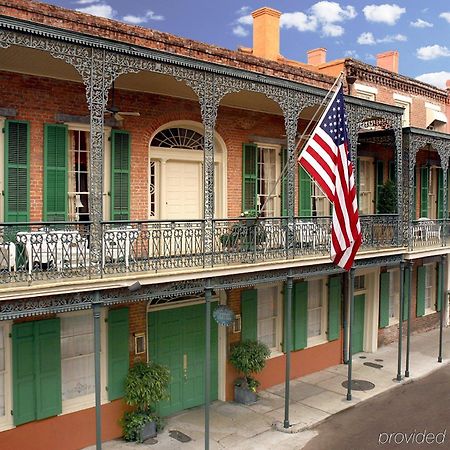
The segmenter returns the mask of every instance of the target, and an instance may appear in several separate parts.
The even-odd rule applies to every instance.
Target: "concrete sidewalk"
[[[245,406],[235,403],[215,401],[211,406],[210,421],[210,449],[254,450],[259,449],[300,449],[317,433],[309,429],[331,415],[399,385],[424,376],[450,362],[450,327],[444,330],[444,360],[442,364],[437,363],[438,343],[438,330],[411,336],[410,377],[400,382],[395,381],[397,370],[397,343],[380,348],[376,353],[358,353],[353,360],[353,379],[369,381],[375,385],[373,389],[365,391],[353,391],[353,400],[346,401],[346,390],[341,383],[347,379],[347,365],[338,365],[291,381],[290,422],[299,433],[286,433],[275,430],[273,424],[284,420],[284,384],[275,386],[259,393],[260,399],[255,405]],[[104,443],[103,448],[109,450],[141,448],[152,448],[156,450],[193,449],[204,449],[204,408],[198,407],[167,418],[166,428],[156,438],[157,442],[152,444],[138,444],[115,440]],[[189,436],[192,440],[186,443],[182,443],[168,435],[171,430],[177,430]],[[367,366],[367,362],[383,366],[379,368]],[[405,362],[403,359],[402,370],[404,375]]]

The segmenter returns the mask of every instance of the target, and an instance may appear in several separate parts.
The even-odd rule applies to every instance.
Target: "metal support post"
[[[439,337],[439,349],[438,362],[442,364],[443,358],[442,359],[443,347],[443,336],[444,316],[444,312],[446,304],[446,291],[444,287],[445,274],[446,264],[446,258],[444,254],[441,258],[440,265],[441,265],[440,270],[439,288],[441,293],[441,298],[439,299],[440,303],[440,313],[439,320],[440,318]]]
[[[346,289],[344,297],[343,316],[343,360],[344,364],[348,364],[348,322],[349,294],[348,296],[349,286],[348,279],[347,277]]]
[[[412,282],[413,262],[409,261],[407,266],[408,272],[408,289],[407,306],[408,310],[407,327],[406,353],[405,377],[410,377],[410,346],[411,324],[411,302]]]
[[[287,279],[286,307],[285,322],[285,347],[286,351],[285,370],[285,405],[284,428],[290,428],[289,417],[290,389],[290,372],[291,358],[292,336],[291,326],[292,320],[291,316],[292,304],[293,282],[292,272],[290,270]]]
[[[354,286],[355,270],[353,267],[348,274],[348,286],[349,306],[350,310],[349,327],[349,334],[348,357],[348,377],[347,384],[348,382],[347,391],[347,399],[348,401],[352,400],[352,357],[353,359],[352,350],[352,333],[354,317]]]
[[[212,290],[210,286],[210,282],[208,279],[205,291],[205,324],[206,328],[205,349],[206,353],[205,358],[205,450],[209,449],[210,414],[210,386],[211,382],[210,378],[211,374],[210,366],[211,350],[210,340],[211,332],[211,306]]]
[[[402,349],[403,327],[403,318],[404,296],[404,275],[405,265],[404,261],[400,261],[400,290],[399,313],[399,326],[398,349],[398,363],[396,380],[401,382],[402,378],[401,372],[402,366]]]
[[[95,373],[95,403],[96,425],[96,450],[101,450],[102,446],[101,415],[101,368],[100,361],[101,341],[100,320],[102,304],[100,301],[100,295],[97,290],[94,294],[94,301],[92,302],[94,325],[94,351]]]

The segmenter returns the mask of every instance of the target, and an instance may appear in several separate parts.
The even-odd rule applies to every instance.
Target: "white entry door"
[[[163,214],[163,218],[169,220],[197,219],[201,219],[203,215],[202,163],[197,161],[181,161],[169,160],[166,164],[166,192],[165,205],[162,205]]]

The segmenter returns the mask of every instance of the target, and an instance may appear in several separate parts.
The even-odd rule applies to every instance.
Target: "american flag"
[[[351,267],[362,240],[358,211],[355,182],[349,150],[349,144],[342,83],[339,83],[338,87],[326,109],[300,155],[298,161],[323,191],[333,206],[331,241],[331,258],[334,263],[348,271]]]

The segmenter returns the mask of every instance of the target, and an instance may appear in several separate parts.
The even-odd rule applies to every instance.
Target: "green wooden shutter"
[[[425,292],[426,270],[426,266],[422,266],[417,268],[417,287],[416,310],[416,316],[419,317],[425,315]]]
[[[257,214],[257,178],[258,174],[257,161],[257,146],[254,144],[243,144],[242,179],[243,184],[242,191],[242,212],[248,212],[249,215],[256,216]]]
[[[67,168],[67,126],[63,125],[46,124],[44,128],[44,208],[43,214],[46,221],[63,221],[67,220],[67,199],[68,191]]]
[[[403,311],[403,321],[406,321],[408,318],[408,305],[410,289],[410,276],[412,276],[412,274],[409,270],[405,270],[404,275],[404,290]]]
[[[27,323],[15,324],[12,327],[12,344],[13,380],[13,413],[14,425],[19,425],[36,419],[36,390],[34,378],[35,374],[35,359],[34,344],[35,340],[34,333],[34,322],[25,322]]]
[[[293,350],[297,350],[305,348],[307,345],[307,336],[308,332],[307,327],[308,303],[308,285],[306,281],[294,283],[293,298]]]
[[[442,300],[442,287],[441,280],[443,276],[443,267],[441,263],[438,263],[437,269],[438,273],[437,280],[437,292],[436,307],[436,311],[440,311],[441,310]]]
[[[389,301],[390,273],[388,272],[383,272],[380,276],[380,290],[379,313],[379,327],[382,328],[389,326]]]
[[[287,179],[287,168],[285,172],[282,171],[286,166],[288,159],[288,153],[286,148],[281,148],[281,169],[283,174],[281,184],[281,214],[285,217],[289,215],[288,206],[288,201],[287,194],[288,196]]]
[[[36,394],[36,418],[41,419],[60,414],[62,410],[61,378],[60,321],[59,317],[35,322],[35,348],[36,368],[35,372]]]
[[[413,209],[414,213],[413,216],[413,220],[417,218],[417,170],[418,169],[414,168],[414,180],[413,199],[414,205]]]
[[[130,216],[130,135],[127,131],[112,130],[111,170],[111,220],[129,220]]]
[[[420,217],[428,217],[428,181],[429,171],[428,167],[421,167],[420,172],[420,184],[421,188],[420,193]]]
[[[312,192],[312,182],[310,177],[303,167],[299,166],[299,217],[308,217],[312,216],[311,200]]]
[[[340,337],[341,321],[341,301],[342,295],[341,276],[336,276],[329,279],[329,288],[328,311],[328,340],[330,341],[338,339]]]
[[[440,168],[437,170],[438,184],[438,188],[437,209],[437,215],[438,219],[442,219],[446,217],[444,212],[446,208],[444,206],[444,198],[443,193],[444,195],[443,176],[443,170],[444,169]]]
[[[384,182],[384,162],[380,160],[377,160],[375,165],[376,169],[376,210],[378,213],[378,206],[381,193],[383,188]]]
[[[241,340],[257,340],[257,290],[255,289],[248,290],[242,291],[241,296]]]
[[[29,126],[28,122],[18,121],[6,121],[5,126],[5,222],[29,222],[29,188],[30,184],[29,177]]]
[[[124,383],[129,367],[129,312],[128,308],[110,310],[108,314],[108,396],[109,400],[114,400],[124,395]]]

